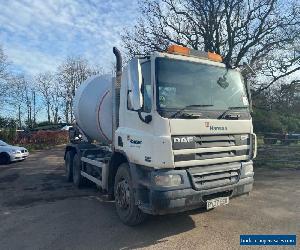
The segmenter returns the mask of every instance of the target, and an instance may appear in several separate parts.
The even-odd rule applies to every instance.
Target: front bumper
[[[140,171],[137,166],[133,171],[133,176],[138,177],[137,182],[135,187],[136,191],[136,198],[137,204],[142,211],[146,213],[155,215],[160,214],[176,213],[206,206],[206,202],[207,200],[219,197],[234,197],[249,193],[252,189],[253,185],[253,171],[246,173],[242,171],[245,166],[249,167],[250,164],[252,168],[252,161],[239,163],[241,168],[239,179],[236,183],[229,185],[223,185],[216,187],[202,190],[196,189],[187,170],[174,170],[164,171],[165,174],[171,173],[169,174],[179,173],[183,179],[183,184],[178,187],[173,187],[169,188],[165,187],[158,187],[145,180],[145,178],[141,178]],[[153,170],[149,175],[142,174],[143,177],[148,176],[152,176],[158,172]]]
[[[233,197],[249,193],[252,189],[253,183],[253,177],[249,177],[240,180],[237,184],[229,186],[202,191],[197,191],[193,189],[189,189],[169,191],[151,191],[151,206],[140,206],[140,209],[146,213],[153,214],[164,214],[173,213],[190,210],[197,208],[206,206],[206,200],[224,196]]]
[[[23,153],[21,153],[11,154],[10,157],[11,162],[19,161],[24,160],[29,156],[29,153],[27,152]]]

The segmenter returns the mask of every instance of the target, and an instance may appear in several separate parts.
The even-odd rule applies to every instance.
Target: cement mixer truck
[[[239,70],[228,67],[223,63],[220,55],[210,52],[202,52],[172,44],[166,52],[154,52],[148,56],[131,59],[123,69],[119,49],[113,48],[116,59],[116,75],[112,77],[104,75],[92,77],[81,84],[75,95],[74,106],[76,125],[70,132],[70,143],[66,146],[64,159],[67,179],[79,187],[90,181],[96,184],[109,199],[115,200],[116,211],[122,222],[130,226],[142,223],[148,214],[159,215],[184,211],[202,207],[209,209],[228,204],[231,198],[247,194],[252,190],[254,173],[252,160],[256,155],[256,136],[253,132],[252,120],[250,112],[251,104],[250,88],[244,81]]]

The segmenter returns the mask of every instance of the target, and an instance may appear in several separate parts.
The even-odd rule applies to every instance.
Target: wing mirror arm
[[[140,118],[140,120],[147,124],[149,124],[152,120],[152,116],[150,115],[146,115],[145,118],[143,117],[141,113],[142,111],[142,109],[138,109],[140,110],[137,110],[139,118]]]

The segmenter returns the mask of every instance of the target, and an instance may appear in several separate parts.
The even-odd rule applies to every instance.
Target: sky
[[[29,75],[34,75],[41,72],[48,71],[53,71],[66,57],[80,55],[85,57],[93,64],[101,66],[106,70],[110,70],[114,61],[114,57],[112,51],[113,46],[122,47],[120,35],[126,27],[132,26],[136,21],[138,14],[138,7],[137,0],[25,0],[0,0],[0,43],[13,66],[15,71]]]

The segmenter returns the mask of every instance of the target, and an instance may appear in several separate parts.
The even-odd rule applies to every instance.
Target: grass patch
[[[267,168],[278,169],[283,168],[296,169],[300,169],[300,144],[296,144],[286,145],[274,144],[276,145],[260,145],[258,148],[257,158],[254,161],[255,167],[260,168]]]
[[[267,161],[267,160],[263,162],[262,161],[258,161],[254,160],[254,164],[255,168],[260,169],[295,169],[300,170],[300,163],[288,162],[281,162]]]

